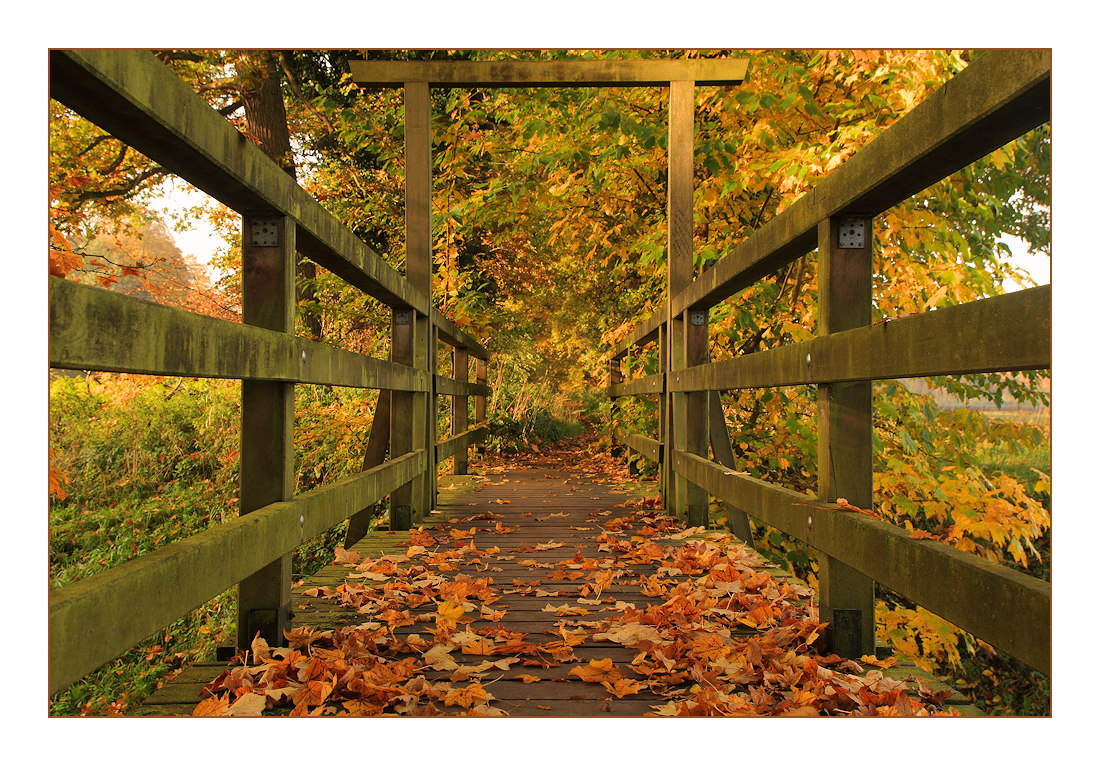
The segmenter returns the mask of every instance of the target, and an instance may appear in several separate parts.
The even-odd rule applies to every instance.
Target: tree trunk
[[[263,152],[296,180],[296,171],[291,144],[286,112],[281,90],[280,68],[273,51],[241,51],[237,69],[248,130],[258,141]],[[297,262],[297,297],[300,311],[307,335],[314,340],[321,340],[321,317],[315,289],[316,267],[313,262],[303,259]]]

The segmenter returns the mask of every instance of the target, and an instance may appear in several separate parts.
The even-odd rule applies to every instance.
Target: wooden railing
[[[710,495],[726,502],[735,532],[748,531],[747,514],[811,546],[819,555],[821,620],[831,623],[827,639],[835,651],[850,657],[874,652],[874,585],[876,581],[1046,674],[1051,668],[1051,584],[934,541],[910,539],[904,529],[863,515],[838,511],[837,498],[864,509],[872,508],[872,380],[1049,368],[1051,364],[1051,291],[1046,286],[871,325],[873,217],[1050,119],[1050,51],[989,51],[692,282],[691,215],[691,160],[692,112],[688,96],[678,102],[674,86],[670,107],[669,254],[669,302],[613,349],[609,392],[612,397],[657,395],[659,402],[659,434],[618,433],[621,443],[660,464],[666,508],[695,524],[706,522]],[[718,392],[793,385],[816,385],[819,403],[817,500],[737,471]],[[817,248],[819,283],[819,338],[710,363],[707,330],[708,309]],[[629,351],[657,341],[660,373],[623,381],[621,361]],[[840,241],[840,227],[862,231],[862,236]]]
[[[211,318],[50,276],[49,364],[53,368],[242,380],[240,514],[237,518],[49,593],[49,691],[57,692],[229,588],[239,584],[238,644],[246,647],[258,630],[273,646],[281,643],[290,618],[290,555],[297,546],[349,518],[349,541],[365,534],[371,506],[389,495],[392,527],[408,529],[434,506],[437,463],[453,457],[455,473],[465,473],[469,447],[484,440],[487,350],[445,318],[430,303],[430,162],[426,121],[408,131],[407,280],[378,256],[152,55],[143,51],[51,51],[50,96],[242,215],[242,324]],[[302,494],[294,495],[294,385],[313,384],[380,389],[362,472]],[[295,336],[295,263],[300,253],[393,310],[391,360],[376,359]],[[436,444],[436,396],[452,396],[451,438]],[[439,341],[453,347],[453,379],[435,375]],[[467,381],[471,356],[475,361],[475,382]],[[469,397],[475,398],[475,422],[469,421]]]

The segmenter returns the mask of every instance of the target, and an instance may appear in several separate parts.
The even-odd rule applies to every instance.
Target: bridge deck
[[[907,713],[923,708],[932,698],[964,715],[981,715],[966,700],[907,663],[884,669],[823,657],[812,649],[817,621],[807,591],[728,535],[683,528],[643,501],[656,489],[611,475],[578,452],[521,460],[476,476],[443,478],[437,512],[417,532],[375,531],[294,591],[295,656],[275,651],[266,663],[250,659],[250,666],[213,664],[194,666],[148,699],[136,715],[239,714],[356,714],[560,716],[639,716],[649,714],[730,714]],[[213,693],[202,688],[217,678]]]

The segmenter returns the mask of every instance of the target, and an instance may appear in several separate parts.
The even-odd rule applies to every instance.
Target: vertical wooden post
[[[429,430],[434,431],[434,414],[428,412],[434,398],[431,383],[430,345],[433,335],[430,318],[411,310],[395,309],[391,353],[393,361],[416,367],[429,384],[429,392],[394,392],[391,413],[391,455],[395,457],[411,450],[426,450],[425,471],[408,484],[391,494],[391,529],[407,529],[425,515],[432,500],[433,455],[428,440]],[[406,205],[405,216],[406,240],[406,278],[412,286],[431,298],[432,239],[431,220],[431,151],[429,86],[427,82],[406,82],[404,88],[405,110]]]
[[[608,386],[613,386],[623,382],[621,358],[614,357],[608,361]],[[619,412],[619,407],[617,398],[611,400],[611,419],[613,428],[619,428],[617,423]],[[624,453],[623,446],[616,440],[612,440],[611,455],[616,458],[621,457]],[[631,466],[635,465],[631,462]]]
[[[363,460],[361,471],[366,471],[382,464],[385,460],[389,445],[391,391],[383,389],[379,391],[370,433]],[[344,547],[351,547],[369,532],[372,519],[373,505],[349,517],[349,524],[345,539]]]
[[[291,499],[294,491],[294,385],[281,382],[244,380],[242,384],[241,448],[239,512],[242,516],[270,504]],[[296,233],[294,221],[281,215],[245,214],[242,218],[242,318],[244,323],[293,335],[296,305],[295,279]],[[239,583],[237,646],[248,649],[257,632],[273,647],[284,644],[283,631],[290,629],[291,557],[288,553]]]
[[[730,469],[736,470],[737,466],[719,392],[715,391],[709,393],[708,409],[710,446],[716,462]],[[748,516],[745,511],[723,500],[722,504],[726,514],[727,524],[730,532],[750,546],[754,546],[751,527]]]
[[[475,414],[474,418],[476,426],[484,426],[487,422],[487,416],[486,412],[487,404],[487,398],[483,395],[477,395],[474,400],[475,404],[474,408]],[[479,358],[475,358],[475,383],[483,385],[487,384],[487,361]]]
[[[391,391],[389,440],[391,457],[398,457],[413,450],[414,418],[414,393],[403,391]],[[414,342],[417,313],[410,309],[394,309],[391,324],[391,362],[412,366],[414,362]],[[390,497],[390,530],[409,530],[413,522],[413,483],[411,482],[394,491]]]
[[[703,391],[684,393],[684,451],[709,459],[709,415],[708,410],[709,392]],[[709,334],[708,313],[704,310],[688,309],[683,322],[685,337],[685,368],[709,362]],[[702,488],[689,482],[684,482],[685,504],[684,509],[688,526],[709,526],[709,494]]]
[[[658,349],[658,369],[664,376],[661,392],[658,397],[658,438],[661,443],[659,465],[659,486],[664,508],[668,509],[672,492],[671,473],[671,443],[670,430],[671,410],[668,383],[670,351],[669,330],[670,324],[668,318],[659,328]]]
[[[691,81],[672,81],[670,85],[669,107],[668,176],[668,271],[667,298],[669,309],[665,335],[668,342],[667,376],[702,361],[707,354],[707,325],[704,311],[701,323],[693,324],[690,311],[680,316],[671,315],[672,299],[691,284],[694,274],[693,258],[694,114],[695,84]],[[666,430],[667,443],[672,449],[707,454],[706,393],[673,393],[668,398]],[[676,475],[669,465],[666,509],[693,525],[706,524],[709,499],[706,492]]]
[[[872,449],[872,407],[870,382],[848,382],[818,385],[818,499],[830,502],[842,497],[857,507],[870,508],[873,502]],[[869,217],[826,219],[818,227],[819,284],[819,334],[829,334],[871,324],[872,299],[872,222]],[[874,584],[869,577],[826,555],[819,562],[821,620],[829,623],[825,638],[833,652],[846,657],[873,654],[875,645]],[[863,229],[862,238],[855,236],[860,225]],[[842,244],[840,234],[843,225],[846,235]]]
[[[435,380],[438,373],[439,357],[439,347],[438,328],[429,320],[427,372],[430,390],[427,399],[427,412],[425,442],[428,457],[426,470],[423,478],[427,500],[423,514],[429,514],[436,506],[438,498],[438,467],[437,448],[439,421],[439,397]]]
[[[466,431],[469,427],[469,401],[467,395],[454,395],[452,399],[451,426],[451,437],[456,436]],[[453,348],[452,359],[453,376],[456,381],[469,381],[469,357],[466,349]],[[464,447],[454,455],[453,475],[468,475],[468,448]]]

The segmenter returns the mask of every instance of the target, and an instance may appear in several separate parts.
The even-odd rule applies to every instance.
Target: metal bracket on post
[[[838,231],[838,245],[840,249],[862,249],[866,247],[868,224],[867,218],[861,217],[845,217],[840,219]]]
[[[278,247],[278,228],[281,217],[275,216],[255,216],[250,218],[251,222],[251,246],[256,247]]]
[[[701,326],[706,324],[707,320],[707,310],[698,310],[694,309],[690,311],[690,324],[693,326]]]
[[[412,310],[394,310],[394,322],[398,325],[407,325],[411,324],[412,318]]]

